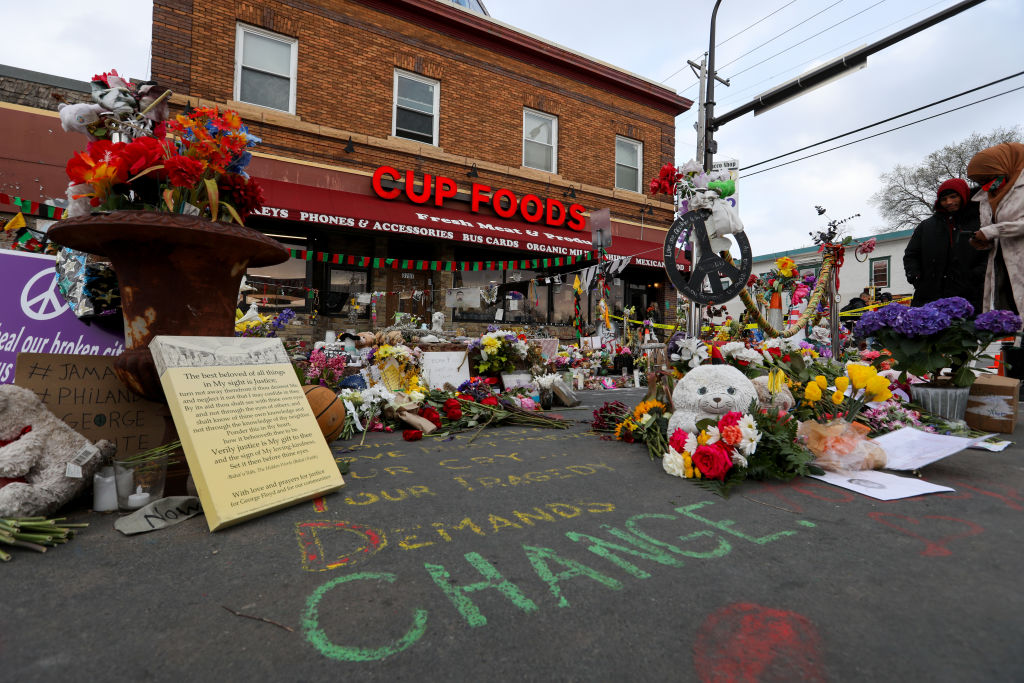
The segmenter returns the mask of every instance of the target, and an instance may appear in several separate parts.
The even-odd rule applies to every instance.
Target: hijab
[[[993,146],[978,152],[968,163],[967,176],[976,182],[986,182],[994,176],[1005,176],[1007,180],[994,191],[989,191],[988,196],[994,217],[999,203],[1014,185],[1024,167],[1024,143],[1010,142]]]

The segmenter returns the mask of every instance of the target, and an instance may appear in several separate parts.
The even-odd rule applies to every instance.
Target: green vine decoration
[[[771,325],[760,311],[746,287],[741,290],[739,296],[744,305],[755,321],[765,332],[767,336],[787,338],[794,336],[809,323],[813,326],[817,324],[824,313],[817,312],[818,305],[823,295],[830,277],[835,257],[833,251],[828,251],[823,259],[822,268],[815,287],[809,299],[805,311],[795,323],[782,330],[778,330]],[[730,254],[724,254],[728,263],[733,264]]]

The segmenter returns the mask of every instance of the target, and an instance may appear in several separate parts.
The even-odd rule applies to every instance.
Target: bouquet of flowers
[[[86,215],[95,209],[105,211],[124,209],[158,211],[206,216],[213,220],[234,221],[243,225],[244,218],[262,206],[263,196],[260,188],[244,171],[251,158],[250,149],[261,141],[242,124],[237,113],[210,107],[197,108],[169,122],[147,118],[157,111],[166,117],[166,104],[161,110],[152,83],[136,87],[113,71],[93,78],[93,98],[104,113],[99,115],[102,123],[83,130],[92,140],[85,151],[77,153],[67,162],[69,217]]]
[[[248,337],[276,337],[278,332],[295,318],[295,312],[289,308],[285,308],[273,317],[262,315],[257,319],[244,322],[238,321],[235,328],[235,336]]]
[[[689,433],[682,429],[676,429],[668,440],[668,448],[664,453],[662,465],[666,473],[683,478],[711,482],[710,488],[723,495],[733,485],[744,479],[749,457],[756,451],[760,437],[754,418],[734,411],[728,413],[716,422],[712,420],[703,420],[698,424],[697,433]]]
[[[529,348],[527,344],[525,335],[517,335],[513,332],[495,328],[482,335],[480,339],[470,343],[469,347],[470,353],[478,357],[477,364],[477,373],[492,373],[509,372],[524,364],[529,354]]]
[[[347,363],[344,355],[334,355],[329,357],[321,350],[313,350],[309,355],[308,359],[293,360],[293,365],[301,383],[305,385],[316,384],[326,387],[337,393],[340,389],[340,383]]]
[[[976,360],[986,358],[984,351],[995,339],[1017,333],[1020,329],[1022,322],[1019,316],[1008,310],[991,310],[971,319],[974,313],[973,306],[962,297],[951,297],[934,301],[920,307],[908,307],[895,303],[864,314],[854,328],[855,337],[863,339],[871,336],[886,348],[902,372],[922,376],[928,374],[933,385],[970,386],[976,377],[970,365]],[[951,369],[949,378],[940,375],[945,367]]]

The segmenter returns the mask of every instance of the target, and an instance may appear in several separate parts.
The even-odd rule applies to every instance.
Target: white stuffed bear
[[[75,104],[61,103],[58,108],[63,130],[67,132],[76,132],[84,134],[91,140],[98,139],[91,132],[99,120],[99,113],[105,111],[101,104],[91,103],[81,103]]]
[[[99,466],[113,455],[115,448],[110,442],[103,440],[94,445],[50,412],[33,391],[14,385],[0,385],[0,517],[26,517],[51,514],[68,502],[89,483]],[[67,465],[80,454],[81,479],[67,476]]]
[[[701,365],[691,370],[680,380],[676,383],[672,396],[674,411],[668,423],[668,434],[672,435],[678,427],[687,432],[696,433],[696,422],[708,418],[717,420],[730,411],[746,412],[752,402],[758,398],[753,384],[740,370],[728,365]]]

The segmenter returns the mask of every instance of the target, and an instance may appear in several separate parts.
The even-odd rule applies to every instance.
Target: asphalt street
[[[365,446],[337,456],[356,459],[342,491],[212,534],[201,515],[164,530],[126,538],[112,527],[117,514],[92,513],[84,500],[68,516],[91,525],[72,542],[41,555],[20,550],[1,568],[3,604],[0,620],[0,680],[11,681],[289,681],[340,680],[1007,681],[1024,679],[1021,519],[1024,515],[1024,449],[1015,444],[1002,453],[967,450],[924,468],[922,478],[956,491],[885,503],[810,479],[784,483],[745,483],[726,500],[662,471],[641,446],[603,441],[588,432],[591,408],[610,399],[636,404],[642,390],[583,392],[585,408],[561,413],[579,421],[567,431],[501,427],[447,441],[403,442],[399,433],[368,435]],[[355,447],[355,441],[335,443],[336,452]]]

